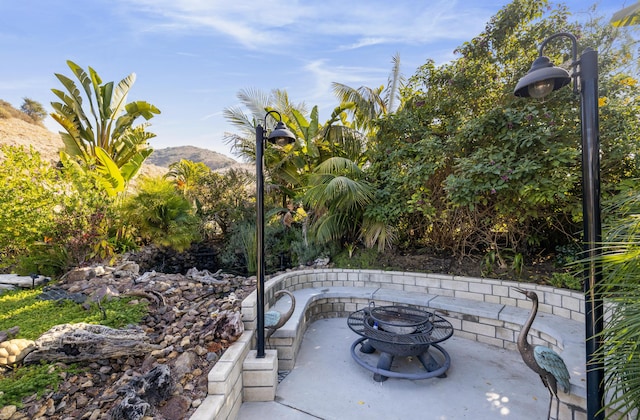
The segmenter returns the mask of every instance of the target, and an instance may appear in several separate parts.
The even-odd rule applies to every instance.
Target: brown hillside
[[[0,118],[0,145],[24,146],[27,150],[31,146],[42,155],[43,159],[56,161],[58,160],[59,152],[64,146],[59,134],[52,132],[41,126],[27,122],[17,118]]]
[[[217,172],[223,172],[232,168],[252,171],[254,166],[240,163],[219,153],[212,151],[191,146],[181,146],[162,149],[156,149],[143,166],[140,174],[150,176],[161,176],[165,174],[169,165],[182,159],[205,163],[211,169]],[[59,161],[59,151],[63,149],[64,145],[58,133],[53,133],[44,127],[16,118],[0,118],[0,145],[24,146],[27,150],[31,145],[46,160]]]
[[[231,167],[237,165],[237,161],[217,152],[192,146],[179,146],[160,149],[156,149],[148,159],[148,162],[163,167],[168,167],[173,163],[178,162],[182,159],[203,163],[212,170],[217,170]]]

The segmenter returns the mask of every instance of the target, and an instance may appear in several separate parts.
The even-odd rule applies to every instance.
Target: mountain
[[[217,152],[192,146],[180,146],[161,149],[155,149],[147,160],[148,163],[163,167],[169,167],[170,164],[178,162],[182,159],[203,163],[212,170],[227,169],[240,164],[237,161]]]

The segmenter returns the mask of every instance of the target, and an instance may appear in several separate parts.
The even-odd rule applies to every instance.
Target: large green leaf
[[[98,119],[94,107],[92,99],[91,101],[92,95],[91,87],[92,85],[92,81],[87,74],[82,68],[72,61],[68,59],[67,64],[81,84],[89,101],[90,110],[97,124]],[[97,77],[98,85],[100,82],[99,77]],[[84,120],[89,124],[85,116]],[[79,105],[83,104],[80,100]]]
[[[60,74],[54,74],[68,91],[69,95],[64,94],[60,91],[52,89],[55,94],[62,99],[65,104],[74,110],[79,120],[81,120],[84,124],[91,125],[87,117],[82,108],[83,100],[80,92],[73,81],[65,76]]]
[[[130,182],[137,174],[141,168],[144,162],[149,156],[153,151],[153,149],[145,149],[134,155],[134,156],[127,160],[127,163],[121,167],[120,171],[125,182]]]
[[[124,190],[126,185],[125,181],[118,167],[105,150],[99,147],[96,147],[95,151],[98,164],[97,169],[100,175],[99,180],[100,184],[104,187],[109,196],[115,196]]]

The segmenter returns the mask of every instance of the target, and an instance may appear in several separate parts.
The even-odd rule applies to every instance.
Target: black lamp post
[[[601,241],[600,187],[598,84],[598,67],[597,52],[590,48],[585,48],[578,61],[577,52],[577,41],[574,35],[564,32],[548,37],[539,47],[540,56],[534,62],[530,70],[518,83],[514,92],[515,96],[541,98],[549,93],[566,85],[573,79],[575,93],[580,92],[581,98],[582,173],[583,209],[583,242],[584,252],[587,258],[584,269],[586,343],[587,415],[589,420],[604,419],[602,408],[604,403],[604,366],[600,357],[602,343],[600,335],[603,329],[603,303],[600,287],[602,277],[596,259],[600,252],[598,246]],[[548,58],[543,55],[543,49],[548,42],[559,37],[566,37],[572,41],[572,75],[560,67],[554,67]]]
[[[257,295],[257,358],[265,358],[265,334],[264,330],[265,326],[264,276],[265,272],[264,251],[264,190],[263,155],[265,144],[265,140],[273,144],[282,146],[295,142],[295,136],[286,126],[282,121],[281,114],[276,111],[272,110],[265,113],[265,127],[267,117],[271,114],[276,114],[279,120],[276,126],[269,136],[265,138],[265,130],[259,123],[256,128],[256,236],[257,248],[256,253],[257,265],[256,269],[257,279],[256,291]]]

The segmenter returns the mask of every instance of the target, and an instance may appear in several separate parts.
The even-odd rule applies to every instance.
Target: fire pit
[[[351,345],[351,355],[358,364],[374,373],[374,380],[380,382],[386,381],[389,377],[411,379],[425,379],[433,377],[446,377],[446,372],[450,366],[450,356],[442,347],[437,344],[451,337],[453,333],[453,326],[443,318],[430,312],[407,306],[386,306],[376,307],[372,301],[369,307],[350,314],[347,321],[349,328],[361,336]],[[425,370],[417,372],[395,372],[390,370],[395,356],[407,357],[414,356],[418,358]],[[376,367],[370,364],[358,353],[371,354],[377,351],[381,352]],[[437,361],[430,353],[430,347],[440,354]],[[360,344],[359,353],[355,350]]]

